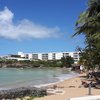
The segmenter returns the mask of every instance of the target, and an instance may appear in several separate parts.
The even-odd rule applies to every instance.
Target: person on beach
[[[80,67],[80,71],[82,74],[84,67],[82,64]]]

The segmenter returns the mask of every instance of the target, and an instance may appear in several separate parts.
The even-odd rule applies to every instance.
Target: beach
[[[35,100],[68,100],[69,98],[78,97],[84,96],[88,96],[89,91],[88,93],[89,89],[88,88],[84,88],[82,85],[81,80],[84,79],[80,76],[85,76],[85,74],[80,74],[79,76],[66,80],[65,80],[62,82],[55,84],[56,87],[57,85],[57,89],[61,90],[64,92],[62,93],[48,95],[44,97],[38,98],[33,99]],[[98,89],[92,88],[91,91],[92,91],[91,94],[94,95],[100,95],[100,89]],[[49,85],[51,86],[47,86],[50,88],[52,88],[54,85]]]

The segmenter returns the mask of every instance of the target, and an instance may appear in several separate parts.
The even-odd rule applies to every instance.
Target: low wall
[[[38,96],[39,97],[47,95],[46,89],[38,88],[33,87],[25,88],[27,87],[22,87],[20,88],[11,89],[5,90],[0,90],[0,100],[5,99],[10,99],[19,98],[27,96],[36,96],[37,97]]]

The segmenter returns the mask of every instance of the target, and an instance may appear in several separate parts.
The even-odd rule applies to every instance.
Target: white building
[[[12,60],[23,61],[29,61],[30,59],[25,58],[21,58],[13,57],[8,57],[5,59]]]
[[[10,55],[4,56],[2,58],[7,59],[7,60],[17,60],[17,61],[29,61],[30,59],[28,59],[28,57],[25,56],[23,53],[19,53],[20,55],[12,55],[11,53]],[[20,56],[21,55],[21,56]],[[25,57],[24,56],[25,56]]]
[[[63,57],[70,56],[74,58],[74,63],[77,63],[79,60],[79,52],[56,52],[42,53],[28,53],[18,52],[18,56],[19,54],[22,58],[26,58],[32,60],[59,60]]]

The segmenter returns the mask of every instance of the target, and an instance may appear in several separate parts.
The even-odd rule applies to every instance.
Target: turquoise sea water
[[[31,86],[45,84],[57,82],[61,80],[65,80],[64,79],[75,75],[75,73],[72,73],[68,71],[64,71],[59,69],[24,69],[8,68],[1,68],[0,71],[0,89],[3,89],[12,88],[26,86]]]

